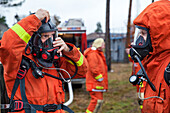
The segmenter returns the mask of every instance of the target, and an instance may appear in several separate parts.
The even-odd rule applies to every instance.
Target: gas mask
[[[55,26],[50,20],[46,23],[45,22],[43,19],[42,24],[38,31],[35,33],[34,34],[31,39],[32,53],[36,61],[37,59],[38,61],[42,66],[47,67],[51,67],[53,65],[53,61],[59,57],[59,55],[57,53],[58,48],[53,48],[53,41],[54,41],[57,34],[57,30]],[[54,34],[43,36],[42,34],[44,33],[49,34],[47,33],[52,33]],[[42,41],[44,36],[46,37],[47,37],[44,42]]]
[[[53,41],[52,38],[48,38],[44,43],[42,43],[41,38],[35,38],[35,42],[33,48],[33,56],[38,60],[40,64],[46,67],[50,67],[52,66],[55,55],[59,56],[58,55],[57,52],[57,48],[53,48],[53,43],[52,45]]]
[[[136,26],[135,32],[134,41],[131,45],[130,54],[131,58],[136,62],[137,62],[136,58],[133,57],[136,55],[137,55],[141,61],[148,55],[150,54],[148,53],[153,51],[153,49],[151,43],[150,35],[149,34],[149,30],[146,28],[140,26]]]

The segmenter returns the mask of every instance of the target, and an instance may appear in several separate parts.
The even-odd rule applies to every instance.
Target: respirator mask
[[[140,26],[136,26],[134,40],[132,44],[131,43],[130,55],[132,59],[136,62],[137,62],[136,58],[133,57],[136,55],[137,55],[141,61],[148,55],[150,54],[148,53],[153,51],[153,49],[151,43],[151,39],[149,34],[149,30],[146,28]]]
[[[51,67],[53,65],[53,61],[59,57],[59,55],[57,53],[58,48],[53,48],[53,42],[55,39],[57,35],[57,30],[55,26],[51,21],[50,19],[46,24],[45,22],[43,19],[42,24],[38,31],[35,33],[34,34],[31,39],[32,47],[33,52],[32,53],[36,61],[37,59],[38,61],[42,66],[47,67]]]

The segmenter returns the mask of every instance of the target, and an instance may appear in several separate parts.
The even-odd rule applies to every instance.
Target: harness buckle
[[[14,104],[14,110],[22,110],[23,108],[23,102],[21,101],[15,101]]]
[[[23,79],[25,77],[27,70],[25,68],[24,70],[20,69],[19,70],[17,74],[17,78],[19,79]]]
[[[46,112],[55,112],[57,110],[57,106],[59,105],[53,104],[46,104],[45,106],[44,104],[43,111]]]

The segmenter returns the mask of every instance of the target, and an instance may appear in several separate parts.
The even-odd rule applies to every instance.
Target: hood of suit
[[[134,21],[134,24],[138,26],[144,27],[148,29],[149,29],[149,33],[151,38],[152,48],[153,46],[153,52],[151,54],[152,56],[158,54],[162,52],[170,49],[170,45],[169,47],[170,41],[170,1],[166,0],[161,0],[163,1],[158,1],[151,4],[144,9],[138,16]]]

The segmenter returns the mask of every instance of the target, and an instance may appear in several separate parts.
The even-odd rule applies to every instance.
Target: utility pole
[[[106,56],[106,61],[108,69],[109,72],[111,69],[111,58],[110,43],[110,25],[109,27],[110,21],[110,0],[107,0],[106,3],[106,29],[105,38],[106,52],[105,50]]]
[[[129,48],[130,42],[130,35],[131,21],[131,10],[132,4],[132,0],[130,0],[129,7],[128,21],[127,29],[126,40],[125,38],[126,42],[125,40],[126,44],[125,47],[128,48]],[[129,62],[128,55],[125,51],[124,53],[124,62],[127,63]]]

